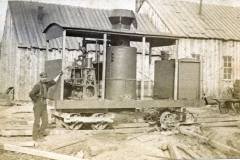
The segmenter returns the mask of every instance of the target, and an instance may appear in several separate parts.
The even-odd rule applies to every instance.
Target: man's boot
[[[38,139],[42,141],[46,141],[43,135],[44,134],[39,134],[39,138]]]

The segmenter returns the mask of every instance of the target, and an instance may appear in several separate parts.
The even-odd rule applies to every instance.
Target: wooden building
[[[45,60],[62,59],[62,37],[49,41],[49,51],[47,55],[46,51],[46,40],[44,36],[43,31],[50,23],[57,23],[66,26],[75,26],[88,29],[107,29],[111,30],[111,25],[108,18],[112,10],[94,9],[70,6],[51,4],[47,4],[35,2],[9,1],[8,6],[0,55],[0,93],[3,93],[8,87],[14,87],[15,91],[15,100],[30,100],[28,94],[31,89],[39,80],[39,76],[40,72],[44,71],[44,66]],[[81,52],[78,44],[82,42],[82,38],[67,37],[66,42],[65,60],[71,65],[73,61]],[[152,33],[168,36],[172,36],[172,34],[162,33],[158,32],[147,16],[139,14],[135,14],[138,23],[138,27],[136,30],[132,25],[130,29],[137,32]],[[141,73],[141,55],[138,55],[139,60],[137,64],[138,69],[137,74],[140,75],[144,74],[147,78],[149,73]],[[137,48],[140,53],[142,49],[138,43],[131,43],[132,46]],[[95,48],[87,48],[90,50],[95,50]],[[146,63],[148,67],[148,60],[146,57]],[[160,52],[156,49],[154,50]]]
[[[200,74],[201,94],[208,96],[212,95],[219,96],[225,87],[233,87],[233,84],[236,79],[240,79],[240,8],[234,7],[212,5],[202,4],[202,8],[199,3],[185,2],[163,1],[165,0],[144,0],[146,1],[138,0],[138,13],[146,14],[159,32],[164,32],[171,33],[177,36],[179,39],[176,47],[166,47],[165,50],[169,51],[176,59],[186,58],[190,58],[192,57],[201,62]]]

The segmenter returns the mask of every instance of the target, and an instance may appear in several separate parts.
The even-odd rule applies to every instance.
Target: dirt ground
[[[182,144],[204,159],[213,159],[240,158],[233,154],[223,153],[204,142],[192,137],[180,133],[176,130],[168,131],[162,131],[146,132],[122,134],[114,132],[113,126],[123,123],[133,123],[137,121],[143,120],[143,112],[139,112],[123,111],[124,112],[115,113],[114,123],[108,127],[105,131],[99,132],[92,131],[86,127],[77,131],[71,131],[65,134],[49,135],[45,137],[46,141],[42,142],[36,142],[34,147],[29,147],[36,149],[73,156],[86,159],[99,160],[148,160],[167,159],[171,157],[167,148],[167,143],[178,144]],[[17,126],[23,125],[19,122],[26,121],[33,121],[32,104],[30,103],[22,103],[21,106],[0,106],[0,126],[12,125]],[[240,142],[240,127],[209,127],[207,128],[201,128],[200,134],[206,137],[211,135],[211,139],[224,144],[235,149],[239,150]],[[196,118],[208,118],[210,117],[235,118],[240,120],[240,115],[235,113],[231,110],[226,114],[220,114],[217,106],[207,106],[203,106],[199,108],[187,108],[187,110],[193,113]],[[3,150],[0,146],[0,159],[3,160],[45,160],[46,158]],[[16,136],[10,137],[0,136],[0,143],[7,143],[14,144],[17,142],[27,142],[32,141],[31,136]],[[188,155],[180,151],[183,158],[188,159],[192,159]],[[31,129],[31,124],[26,125]],[[57,128],[50,128],[51,130],[55,130]],[[64,129],[58,129],[59,130],[66,130]]]

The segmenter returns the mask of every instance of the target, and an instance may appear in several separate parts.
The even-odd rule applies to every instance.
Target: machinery
[[[147,122],[155,121],[163,124],[170,125],[176,117],[181,121],[185,121],[186,117],[185,110],[181,109],[186,103],[182,101],[177,102],[156,100],[142,100],[144,92],[141,93],[141,99],[139,100],[136,93],[136,73],[137,49],[129,46],[131,41],[142,42],[143,46],[143,57],[145,53],[146,42],[150,43],[152,47],[157,47],[165,45],[173,45],[176,39],[169,36],[150,33],[144,33],[130,30],[131,23],[137,30],[137,23],[135,15],[132,11],[127,10],[115,9],[108,18],[113,28],[109,30],[99,30],[79,28],[74,28],[57,24],[50,24],[44,31],[47,41],[57,37],[63,36],[63,45],[66,36],[83,37],[82,45],[80,46],[81,52],[78,57],[75,57],[73,65],[67,67],[69,74],[64,74],[68,76],[63,78],[59,86],[60,95],[57,99],[55,105],[55,111],[53,114],[56,119],[56,125],[70,129],[80,129],[84,123],[91,124],[92,129],[96,129],[101,130],[106,128],[108,123],[112,123],[114,116],[106,114],[109,109],[121,109],[150,108],[145,118]],[[88,49],[88,45],[94,45],[96,49],[93,57]],[[100,44],[103,48],[102,59],[100,63]],[[63,56],[60,69],[65,69]],[[144,90],[144,83],[143,79],[140,87]],[[151,108],[163,108],[167,109],[153,109]]]

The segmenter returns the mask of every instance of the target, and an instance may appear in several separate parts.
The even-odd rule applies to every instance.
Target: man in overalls
[[[55,85],[59,78],[63,73],[62,70],[59,75],[55,78],[53,80],[49,81],[46,80],[47,76],[47,74],[46,72],[42,72],[40,75],[40,82],[35,85],[29,94],[29,96],[32,100],[34,104],[34,109],[33,107],[34,113],[34,122],[33,126],[32,135],[33,140],[41,142],[42,141],[44,141],[44,139],[43,135],[46,128],[48,124],[47,103],[46,105],[46,102],[48,89],[52,86]],[[40,118],[42,121],[41,127],[40,124]]]

